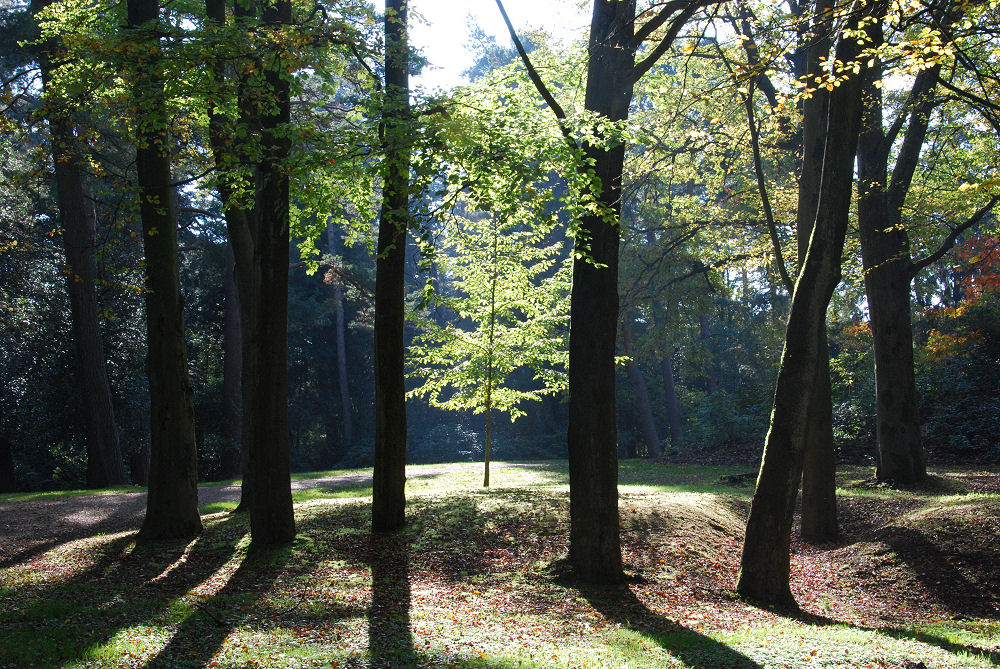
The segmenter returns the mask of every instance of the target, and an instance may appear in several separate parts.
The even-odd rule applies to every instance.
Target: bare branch
[[[1000,201],[1000,196],[994,196],[988,203],[978,210],[966,221],[952,230],[950,234],[944,239],[938,249],[921,260],[912,263],[909,273],[911,280],[921,271],[928,266],[941,259],[954,245],[961,234],[982,221]]]

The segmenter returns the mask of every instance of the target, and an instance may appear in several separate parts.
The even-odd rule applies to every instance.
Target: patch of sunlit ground
[[[828,552],[796,549],[796,594],[810,615],[796,620],[742,604],[733,593],[749,487],[719,484],[719,476],[748,472],[737,468],[668,467],[630,462],[622,465],[622,536],[627,567],[636,577],[628,589],[581,589],[561,580],[558,565],[566,550],[568,514],[565,464],[494,468],[492,490],[481,489],[481,471],[442,471],[438,465],[412,469],[408,485],[408,528],[393,537],[373,539],[369,535],[370,486],[295,491],[298,538],[288,549],[249,552],[246,518],[226,513],[206,515],[204,533],[193,541],[136,547],[130,534],[94,537],[62,545],[29,563],[0,570],[0,667],[318,667],[872,667],[996,667],[1000,662],[1000,626],[996,619],[952,616],[938,603],[913,604],[888,621],[885,609],[863,604],[885,595],[866,554],[850,552],[852,543]],[[964,515],[990,507],[992,501],[958,491],[911,500],[903,493],[879,492],[898,505],[888,507],[862,489],[855,507],[848,498],[846,516],[876,528],[907,527],[945,533],[953,525],[952,507]],[[879,560],[900,560],[876,551]],[[857,545],[876,546],[875,537]]]

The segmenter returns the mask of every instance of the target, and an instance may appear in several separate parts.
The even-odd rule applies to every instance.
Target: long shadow
[[[0,664],[11,663],[16,666],[53,666],[85,658],[89,651],[107,643],[121,630],[148,621],[163,613],[174,599],[209,577],[230,558],[243,531],[243,520],[230,518],[212,527],[189,547],[186,541],[141,544],[124,554],[134,537],[130,535],[112,540],[101,549],[101,556],[94,564],[65,579],[51,585],[26,586],[7,591],[0,599],[4,615],[0,621]]]
[[[654,641],[687,665],[707,669],[713,668],[726,669],[761,669],[761,666],[748,657],[722,643],[652,612],[635,595],[627,585],[609,588],[580,587],[581,593],[591,606],[605,617]]]
[[[0,549],[0,569],[8,568],[30,561],[52,549],[70,542],[94,536],[101,532],[116,532],[137,529],[140,521],[143,507],[143,500],[132,494],[122,495],[123,500],[111,513],[96,520],[77,523],[70,529],[63,527],[58,530],[58,536],[27,536],[16,531],[11,535],[0,536],[0,541],[16,544],[29,543],[26,547],[6,555]],[[96,500],[102,496],[86,496],[82,495],[36,502],[30,500],[6,502],[0,505],[0,513],[16,517],[18,505],[42,504],[46,507],[73,513],[58,513],[53,517],[61,517],[59,521],[53,520],[52,525],[65,524],[65,517],[74,513],[80,513],[90,507],[94,507],[96,513],[104,510]]]
[[[997,594],[995,588],[988,583],[978,584],[966,578],[936,543],[929,541],[925,535],[915,529],[904,527],[888,527],[878,533],[879,538],[886,543],[917,576],[925,588],[931,590],[940,601],[957,614],[976,617],[994,617],[996,613],[991,604]],[[977,554],[964,553],[962,557],[971,564],[992,565],[999,558],[996,550],[988,551],[984,550]]]
[[[1000,651],[991,650],[973,645],[958,644],[938,635],[920,631],[892,627],[880,628],[847,623],[816,614],[802,612],[790,618],[798,621],[816,626],[838,626],[887,636],[901,640],[905,639],[917,641],[936,646],[941,649],[956,654],[967,653],[978,657],[996,666],[1000,666]]]
[[[370,667],[409,667],[418,664],[410,626],[411,593],[409,579],[409,542],[403,536],[376,536],[371,539],[370,563],[372,570],[372,598],[368,613]]]

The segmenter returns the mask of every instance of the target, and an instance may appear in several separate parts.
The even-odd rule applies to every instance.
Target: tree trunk
[[[915,383],[910,289],[912,269],[908,236],[902,220],[901,210],[926,134],[929,114],[933,104],[930,97],[939,66],[919,74],[913,85],[912,98],[916,101],[891,179],[888,173],[890,142],[883,129],[883,110],[881,90],[874,85],[879,73],[873,72],[866,80],[864,121],[859,143],[858,218],[866,292],[868,301],[875,359],[877,446],[877,479],[900,485],[916,484],[926,479],[926,463],[921,441],[917,391]]]
[[[805,540],[817,543],[834,541],[838,535],[836,488],[836,471],[832,419],[832,399],[827,332],[824,322],[819,343],[820,359],[813,385],[814,398],[809,408],[810,417],[805,437],[802,486],[802,510],[801,515],[802,535]],[[802,165],[799,181],[796,228],[799,268],[804,266],[805,256],[815,222],[820,193],[825,138],[830,96],[826,89],[819,89],[802,103]],[[800,40],[807,45],[797,76],[814,76],[822,75],[824,61],[829,57],[832,46],[829,25],[821,18],[815,18]],[[823,16],[834,4],[828,0],[819,0],[816,4],[817,17]]]
[[[240,295],[240,302],[257,301],[241,315],[252,314],[250,319],[244,318],[244,347],[253,350],[252,360],[256,373],[251,377],[244,365],[243,387],[252,386],[250,403],[244,395],[244,413],[250,418],[244,424],[244,438],[249,456],[248,471],[252,483],[250,507],[251,546],[271,546],[287,544],[295,538],[295,525],[290,486],[290,459],[288,407],[287,345],[289,226],[289,179],[286,165],[291,143],[284,131],[290,119],[290,90],[283,64],[277,54],[264,54],[265,100],[258,109],[261,128],[262,159],[255,169],[255,203],[251,218],[251,237],[253,241],[252,296]],[[280,0],[264,6],[260,20],[265,26],[278,27],[291,25],[291,0]]]
[[[335,316],[337,362],[338,368],[338,383],[342,412],[343,436],[342,453],[353,444],[353,406],[348,383],[346,344],[346,333],[342,283],[339,278],[335,276],[333,284],[333,297]],[[338,249],[335,229],[332,225],[327,228],[328,246],[328,253],[335,256]]]
[[[66,259],[66,275],[75,350],[77,383],[84,412],[87,450],[87,486],[96,488],[122,484],[126,481],[99,323],[95,282],[97,274],[96,249],[96,210],[86,194],[78,147],[80,141],[76,136],[67,108],[50,103],[46,108],[55,178],[56,191]],[[51,40],[38,54],[44,88],[49,89],[52,77],[52,45]],[[47,0],[33,0],[32,9],[35,14],[49,4]]]
[[[671,446],[676,450],[684,447],[683,422],[679,400],[677,394],[670,353],[669,343],[661,361],[661,372],[666,400],[666,407],[670,434]]]
[[[224,282],[224,306],[223,339],[224,354],[223,369],[223,425],[226,450],[222,460],[222,473],[225,478],[242,474],[241,442],[242,424],[242,331],[238,291],[235,274],[235,259],[232,244],[227,242]]]
[[[700,337],[706,352],[705,374],[706,382],[706,390],[710,393],[715,392],[717,384],[714,359],[715,357],[711,340],[708,316],[702,315],[699,320],[699,327]]]
[[[385,160],[385,178],[379,227],[376,275],[375,340],[375,453],[373,482],[372,528],[374,532],[396,531],[405,524],[406,413],[404,375],[404,319],[405,249],[409,224],[409,50],[407,32],[407,0],[386,0],[385,35],[386,39],[385,90],[383,121]]]
[[[826,543],[835,541],[839,533],[836,492],[836,465],[833,440],[832,417],[832,402],[827,331],[825,321],[819,338],[818,365],[809,412],[808,425],[805,439],[802,484],[801,530],[803,539],[813,543]]]
[[[145,44],[134,71],[134,100],[142,121],[137,132],[136,162],[145,257],[147,342],[148,346],[147,365],[150,401],[151,456],[146,513],[139,537],[145,541],[193,536],[201,530],[197,491],[197,455],[194,424],[193,393],[188,374],[184,327],[183,300],[180,289],[175,204],[171,183],[168,130],[163,82],[158,74],[160,55],[156,28],[159,12],[158,0],[127,0],[128,24],[138,44]]]
[[[816,217],[807,252],[795,286],[775,393],[773,410],[760,471],[748,521],[737,589],[742,596],[761,604],[797,608],[789,586],[790,559],[789,546],[792,521],[802,473],[805,439],[808,432],[811,402],[815,401],[815,381],[822,365],[826,311],[840,277],[840,263],[850,210],[854,159],[860,123],[860,82],[858,76],[852,76],[831,93],[830,107],[839,111],[828,121]],[[840,39],[836,56],[846,64],[856,59],[859,52],[857,41],[852,37]],[[859,17],[853,17],[847,27],[856,29]]]
[[[594,194],[614,221],[600,215],[583,216],[579,223],[577,254],[574,260],[569,351],[569,409],[568,441],[570,493],[570,561],[577,579],[592,583],[616,583],[624,581],[619,530],[617,440],[615,401],[615,354],[619,301],[617,289],[619,238],[617,222],[620,215],[624,144],[607,147],[585,145],[585,158],[597,181]],[[626,121],[633,93],[635,0],[595,0],[590,35],[585,109],[611,121]]]
[[[0,493],[10,493],[17,492],[18,488],[15,465],[13,459],[12,443],[7,433],[0,431]]]
[[[626,314],[623,331],[624,354],[629,358],[628,371],[636,399],[636,408],[638,412],[640,421],[640,430],[647,449],[648,456],[652,458],[661,458],[663,454],[656,428],[646,382],[633,356],[633,344],[632,339],[633,331],[632,318],[631,314]]]
[[[241,478],[241,499],[236,512],[248,512],[252,491],[248,437],[251,427],[251,418],[244,409],[252,404],[257,373],[256,352],[244,340],[249,337],[251,320],[254,315],[253,300],[257,299],[255,294],[254,243],[251,227],[251,212],[235,203],[232,177],[225,172],[225,167],[238,165],[244,159],[234,147],[234,128],[226,116],[219,112],[219,105],[209,104],[209,138],[217,171],[216,179],[227,227],[229,250],[232,254],[233,266],[231,276],[236,290],[234,299],[230,300],[228,282],[226,297],[226,379],[234,382],[224,390],[224,400],[228,407],[236,406],[239,412],[239,450],[237,467]],[[215,97],[221,99],[228,95],[226,65],[221,57],[210,62]],[[238,93],[240,113],[239,123],[249,132],[259,132],[259,122],[241,87]],[[210,25],[221,29],[226,23],[226,0],[206,0],[206,16]],[[234,13],[243,18],[254,18],[253,8],[235,2]],[[234,321],[239,325],[238,343],[235,332],[228,331]],[[230,371],[239,362],[238,376]],[[231,305],[239,311],[234,315],[228,311]],[[229,392],[237,393],[235,400],[229,399]]]

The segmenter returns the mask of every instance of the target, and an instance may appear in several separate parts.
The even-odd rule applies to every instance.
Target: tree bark
[[[97,266],[96,255],[96,210],[86,193],[78,143],[69,109],[48,103],[45,114],[49,124],[50,145],[54,168],[56,192],[66,260],[66,276],[75,351],[77,383],[84,412],[87,452],[87,486],[93,488],[124,484],[126,479],[99,323],[96,289]],[[53,46],[51,42],[41,47],[38,57],[44,89],[50,89],[53,69]],[[35,14],[49,4],[47,0],[33,0],[32,9]]]
[[[812,543],[826,543],[835,541],[839,534],[836,489],[836,464],[833,439],[831,386],[827,329],[824,321],[819,338],[818,363],[812,398],[809,407],[808,425],[805,439],[802,484],[801,532],[803,539]]]
[[[243,387],[251,386],[250,403],[244,395],[244,438],[249,456],[248,471],[251,483],[250,508],[251,546],[273,546],[287,544],[295,538],[295,525],[290,486],[290,458],[288,408],[287,344],[289,229],[289,180],[286,164],[292,145],[284,130],[290,119],[290,89],[282,61],[276,54],[265,54],[264,61],[265,94],[256,112],[261,124],[262,159],[255,167],[255,204],[250,218],[254,260],[251,269],[252,292],[250,296],[240,295],[240,302],[250,302],[250,309],[244,309],[244,353],[251,348],[255,374],[251,377],[244,361]],[[291,0],[279,0],[272,4],[266,4],[261,12],[261,24],[271,27],[291,25]],[[237,272],[241,271],[237,255]]]
[[[243,379],[255,379],[257,375],[256,351],[251,349],[244,340],[254,313],[252,302],[255,298],[254,240],[251,228],[251,211],[235,201],[233,183],[226,169],[237,165],[244,159],[235,148],[233,124],[219,111],[220,105],[209,104],[209,138],[215,164],[217,185],[227,226],[228,244],[233,259],[232,278],[236,295],[231,302],[227,291],[226,323],[230,328],[235,320],[239,326],[239,343],[235,338],[236,332],[227,331],[226,347],[226,378],[235,382],[223,391],[228,407],[237,406],[239,413],[239,450],[237,467],[241,478],[241,499],[236,512],[248,511],[252,494],[251,474],[249,468],[249,444],[246,438],[251,428],[251,418],[244,409],[252,404],[255,382],[244,383]],[[261,131],[251,102],[246,95],[244,84],[239,84],[237,94],[240,112],[237,122],[245,127],[248,133]],[[209,62],[214,88],[214,99],[229,95],[226,64],[220,57]],[[206,16],[210,27],[221,30],[226,24],[226,0],[206,0]],[[234,6],[235,15],[243,19],[253,18],[256,12],[253,7],[237,2]],[[237,360],[240,367],[236,386],[236,375],[230,371],[230,365],[235,367]],[[239,309],[235,315],[229,312],[230,305]],[[234,404],[228,392],[237,393]]]
[[[646,382],[634,358],[633,351],[633,327],[631,314],[626,313],[623,331],[624,354],[629,358],[628,365],[628,371],[635,395],[640,424],[640,429],[643,439],[646,444],[648,456],[652,458],[662,457],[663,453],[656,427]]]
[[[838,110],[836,116],[830,115],[827,127],[816,216],[807,252],[795,286],[776,387],[771,421],[746,531],[737,590],[745,598],[765,605],[798,608],[790,591],[790,534],[796,500],[802,475],[803,458],[810,417],[810,404],[816,399],[815,382],[821,366],[826,313],[831,298],[840,278],[840,263],[850,210],[854,160],[860,123],[860,77],[852,76],[831,93],[830,108]],[[859,45],[854,37],[839,40],[836,57],[843,63],[853,62],[859,54]],[[860,17],[854,16],[847,25],[856,30]],[[885,8],[880,3],[874,6],[878,19]]]
[[[406,413],[404,375],[404,319],[405,251],[409,221],[409,60],[407,29],[407,0],[386,0],[385,35],[386,39],[385,94],[383,121],[385,160],[385,177],[379,227],[376,275],[375,340],[375,453],[373,479],[372,528],[374,532],[396,531],[405,524]]]
[[[188,537],[201,531],[197,491],[197,456],[194,421],[193,393],[188,374],[184,327],[183,300],[180,289],[175,202],[172,193],[166,111],[163,81],[159,75],[161,55],[155,29],[159,13],[158,0],[127,0],[128,24],[142,50],[137,57],[133,93],[138,115],[136,159],[145,257],[147,342],[148,346],[147,365],[150,401],[151,456],[146,514],[139,536],[143,541]]]
[[[836,470],[832,418],[832,395],[829,368],[829,352],[825,322],[819,343],[820,359],[813,385],[814,398],[809,408],[810,417],[805,437],[802,485],[802,508],[801,517],[802,537],[809,542],[820,543],[835,541],[839,532],[836,493]],[[796,221],[796,230],[799,268],[804,266],[805,256],[816,217],[822,173],[824,145],[830,95],[825,89],[817,87],[816,93],[802,102],[802,166],[800,174]],[[824,61],[829,57],[832,46],[829,26],[822,16],[834,6],[830,0],[819,0],[816,4],[816,17],[812,21],[807,33],[800,36],[800,41],[806,45],[797,76],[816,77],[822,74]]]

